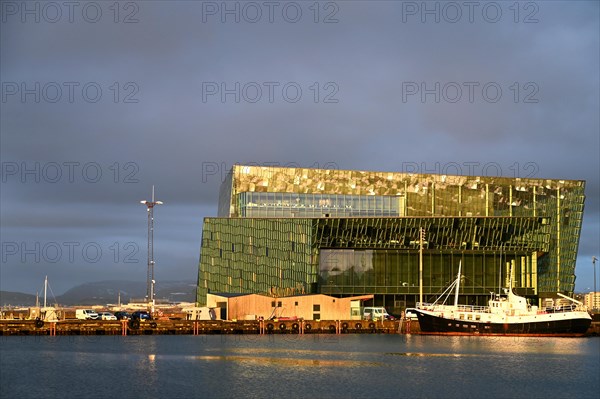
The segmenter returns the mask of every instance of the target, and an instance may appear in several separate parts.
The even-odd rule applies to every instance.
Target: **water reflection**
[[[90,341],[82,337],[57,337],[50,340],[13,338],[0,341],[0,397],[39,397],[59,399],[65,398],[64,379],[83,381],[110,381],[111,384],[94,386],[93,397],[159,397],[180,398],[203,397],[251,397],[262,398],[351,397],[438,397],[451,398],[474,397],[500,398],[515,397],[596,397],[600,389],[600,377],[597,372],[600,362],[600,339],[531,338],[513,337],[464,337],[380,335],[348,335],[332,336],[297,336],[293,338],[282,336],[168,336],[104,337]],[[84,384],[71,384],[68,397],[90,397],[88,386]]]
[[[427,352],[437,350],[434,348],[441,348],[446,351],[465,354],[483,351],[487,353],[502,354],[517,353],[521,354],[530,353],[561,354],[568,354],[573,355],[582,354],[581,338],[524,337],[510,336],[430,336],[408,335],[406,338],[407,347],[416,352]]]
[[[453,357],[457,358],[462,357],[476,356],[480,356],[481,355],[471,354],[466,354],[446,353],[386,353],[386,355],[396,356],[415,357]]]
[[[204,356],[197,356],[185,357],[189,359],[207,361],[220,361],[241,362],[263,364],[270,364],[287,367],[310,366],[337,367],[356,367],[379,366],[385,365],[381,362],[367,361],[361,361],[345,359],[306,359],[290,357],[273,357],[259,356],[255,357],[245,356],[226,355],[214,356],[206,355]]]

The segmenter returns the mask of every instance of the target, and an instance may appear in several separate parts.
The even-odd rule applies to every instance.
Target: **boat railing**
[[[458,306],[450,305],[437,304],[423,303],[417,303],[417,308],[425,310],[442,312],[445,311],[470,312],[489,313],[489,307],[485,306],[467,305],[456,305]]]
[[[416,306],[417,309],[421,309],[431,311],[438,311],[445,310],[449,308],[454,308],[454,306],[441,304],[431,303],[417,303]]]
[[[551,306],[543,307],[538,310],[538,314],[551,313],[557,313],[577,311],[587,311],[587,307],[576,304],[568,304],[570,305],[555,306]]]
[[[485,306],[467,305],[458,305],[457,310],[461,312],[475,312],[482,313],[489,312],[489,307]]]

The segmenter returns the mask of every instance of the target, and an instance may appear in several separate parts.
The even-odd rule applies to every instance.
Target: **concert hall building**
[[[307,294],[323,294],[340,297],[374,294],[373,306],[383,306],[395,314],[420,301],[421,264],[423,302],[432,302],[456,277],[461,261],[463,279],[460,292],[460,303],[486,305],[491,293],[508,286],[510,270],[517,292],[535,301],[547,297],[556,297],[556,292],[572,294],[575,284],[575,267],[584,206],[585,181],[403,173],[325,169],[270,167],[235,165],[220,187],[218,217],[204,218],[198,276],[197,301],[200,306],[206,305],[207,293],[243,294],[254,293],[280,297]]]

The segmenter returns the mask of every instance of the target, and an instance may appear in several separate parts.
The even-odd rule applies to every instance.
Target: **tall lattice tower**
[[[152,201],[143,200],[139,202],[146,205],[148,218],[148,231],[147,244],[148,258],[147,281],[147,289],[146,298],[149,308],[152,313],[154,312],[155,299],[154,284],[155,286],[154,271],[154,266],[155,264],[153,250],[153,235],[154,229],[153,225],[154,223],[153,212],[155,205],[162,205],[163,202],[155,200],[154,187],[152,186]]]

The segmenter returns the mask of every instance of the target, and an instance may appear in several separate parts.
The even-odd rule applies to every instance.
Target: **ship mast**
[[[425,237],[425,229],[420,227],[419,232],[419,302],[423,304],[423,249]]]
[[[498,283],[499,285],[498,290],[498,294],[499,296],[502,292],[502,264],[503,260],[502,258],[503,252],[502,254],[503,246],[501,246],[500,249],[500,253],[499,272],[499,277]]]
[[[457,281],[455,291],[455,296],[454,305],[455,307],[458,306],[458,298],[460,285],[461,273],[461,265],[462,261],[463,260],[459,261],[459,266],[458,270]]]

